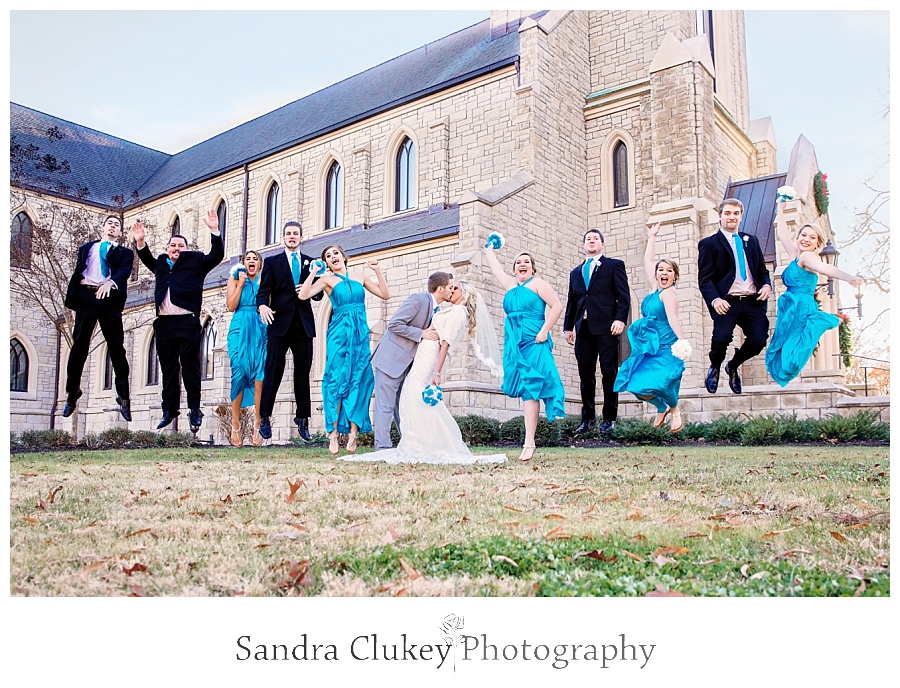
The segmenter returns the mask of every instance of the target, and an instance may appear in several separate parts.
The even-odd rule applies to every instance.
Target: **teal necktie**
[[[733,236],[736,248],[737,260],[742,281],[747,279],[747,275],[745,263],[745,254],[742,240],[737,232]]]
[[[300,284],[300,264],[296,252],[292,252],[292,264],[291,266],[293,279],[295,283],[295,286]]]
[[[167,263],[170,268],[170,270],[173,269],[174,265],[174,261],[167,257],[166,259]]]
[[[583,269],[583,276],[586,290],[589,286],[591,274],[591,269],[593,264],[593,260],[589,258],[585,262]]]
[[[104,278],[108,278],[110,273],[107,257],[107,254],[112,243],[108,241],[103,241],[100,245],[99,253],[100,261],[100,267],[101,273]]]

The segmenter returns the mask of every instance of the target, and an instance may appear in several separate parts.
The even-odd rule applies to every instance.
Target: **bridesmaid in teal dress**
[[[230,323],[227,339],[232,378],[230,390],[232,418],[231,445],[238,447],[243,445],[243,437],[240,426],[240,407],[255,406],[255,420],[252,442],[255,446],[261,445],[263,440],[259,433],[260,419],[260,401],[266,354],[266,325],[262,323],[256,310],[256,296],[259,286],[259,276],[262,260],[257,251],[247,251],[228,279],[226,295],[226,308],[234,313]]]
[[[685,368],[683,358],[690,354],[690,347],[685,340],[679,317],[679,302],[674,288],[679,276],[679,268],[675,262],[665,259],[657,260],[655,256],[655,242],[660,227],[658,223],[648,229],[648,240],[644,258],[645,273],[649,283],[658,287],[645,297],[641,305],[641,318],[632,323],[628,330],[631,353],[619,370],[613,387],[617,393],[626,391],[654,405],[658,412],[653,425],[660,428],[669,418],[671,432],[676,433],[682,430],[683,422],[678,405],[681,381]]]
[[[312,270],[297,294],[302,299],[308,299],[324,289],[331,299],[332,313],[326,336],[326,359],[322,385],[323,406],[330,454],[337,454],[340,448],[339,433],[348,435],[346,450],[350,453],[356,453],[358,432],[372,433],[369,407],[374,388],[374,375],[370,362],[371,354],[365,304],[365,290],[385,300],[389,298],[388,284],[376,260],[370,260],[368,264],[377,279],[367,276],[358,282],[347,275],[347,255],[340,246],[329,246],[322,253],[322,259],[330,272],[314,283],[316,270]]]
[[[798,375],[810,358],[823,333],[839,325],[839,319],[836,315],[822,311],[814,297],[815,288],[818,281],[817,273],[848,282],[858,288],[863,282],[863,278],[842,271],[822,261],[818,254],[826,243],[818,227],[803,224],[795,240],[791,235],[784,217],[783,205],[786,197],[779,196],[775,221],[778,238],[792,260],[782,273],[782,281],[787,291],[778,298],[776,326],[765,355],[766,367],[771,377],[783,387]]]
[[[502,304],[506,315],[504,333],[503,362],[504,376],[502,388],[506,395],[523,399],[525,423],[525,439],[519,459],[525,461],[532,459],[535,449],[535,435],[540,409],[540,401],[544,402],[545,412],[549,421],[565,415],[564,401],[565,393],[552,353],[553,344],[549,334],[562,312],[562,304],[557,294],[545,280],[535,276],[536,268],[534,258],[528,253],[520,253],[514,260],[513,275],[506,274],[497,259],[491,246],[484,249],[488,262],[495,277],[503,288],[508,289]]]

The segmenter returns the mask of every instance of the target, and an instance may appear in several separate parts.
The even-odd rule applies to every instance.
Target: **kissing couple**
[[[466,333],[472,342],[476,356],[496,378],[503,379],[502,357],[489,311],[480,293],[467,281],[455,283],[451,273],[438,271],[428,277],[427,292],[414,293],[405,300],[388,322],[387,329],[372,356],[375,379],[375,452],[341,457],[347,461],[381,461],[394,464],[403,463],[462,464],[507,462],[505,454],[473,455],[463,441],[459,427],[438,393],[442,383],[442,371],[449,353],[459,351]],[[390,426],[393,417],[402,436],[397,447],[392,449]]]

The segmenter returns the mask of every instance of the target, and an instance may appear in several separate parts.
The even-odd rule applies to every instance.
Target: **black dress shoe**
[[[117,396],[116,399],[117,404],[119,404],[119,411],[125,421],[131,422],[132,418],[130,410],[130,399],[123,399]]]
[[[733,370],[731,370],[730,361],[725,365],[725,370],[729,378],[729,386],[734,394],[742,394],[742,379],[738,367]]]
[[[190,429],[192,433],[196,433],[199,429],[201,424],[202,424],[203,414],[199,409],[191,409],[189,415]]]
[[[719,369],[713,366],[710,366],[705,379],[706,390],[710,393],[716,393],[718,388],[719,379],[720,373]]]
[[[615,421],[608,421],[604,420],[599,426],[598,431],[602,434],[609,434],[614,430],[615,426]]]
[[[574,435],[580,435],[590,431],[594,425],[594,421],[582,421],[580,425],[574,430]]]
[[[74,413],[76,406],[77,400],[82,396],[83,392],[79,390],[78,394],[73,398],[67,399],[66,403],[62,412],[62,416],[66,418],[70,417]]]
[[[300,436],[304,441],[309,442],[311,438],[308,428],[308,418],[303,418],[295,417],[294,420],[298,427],[298,432]]]
[[[180,415],[179,411],[174,413],[174,414],[164,411],[161,420],[158,425],[156,429],[162,429],[169,425],[174,419]]]
[[[272,435],[272,431],[271,426],[270,417],[266,416],[262,416],[259,431],[259,432],[262,437],[267,440],[271,439]]]

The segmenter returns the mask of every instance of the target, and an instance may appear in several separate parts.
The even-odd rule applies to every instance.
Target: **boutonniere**
[[[303,266],[306,266],[310,264],[310,262],[309,260],[305,260],[304,262],[303,260]]]
[[[747,244],[749,240],[749,237],[747,236],[743,236],[742,238],[744,243]]]

